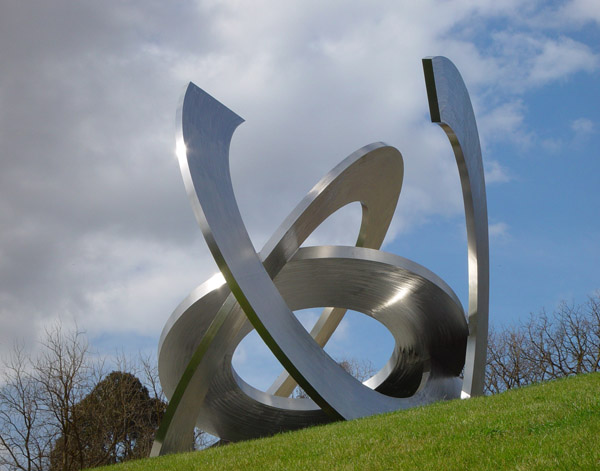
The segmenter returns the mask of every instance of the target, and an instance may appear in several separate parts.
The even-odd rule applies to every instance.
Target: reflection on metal
[[[353,153],[332,170],[301,201],[258,254],[254,249],[241,219],[230,179],[228,156],[231,137],[242,119],[192,83],[188,86],[178,116],[177,153],[185,186],[199,224],[221,272],[193,291],[176,309],[164,328],[159,347],[159,370],[161,383],[170,403],[153,445],[152,456],[191,449],[194,426],[232,442],[340,419],[349,419],[405,408],[449,398],[476,395],[482,392],[487,329],[488,269],[487,219],[484,182],[477,130],[467,91],[454,65],[443,57],[423,59],[432,118],[447,132],[457,159],[465,203],[469,254],[469,302],[468,325],[460,301],[446,283],[429,270],[405,258],[379,251],[395,210],[403,179],[402,154],[383,143],[373,143]],[[373,377],[360,384],[322,350],[348,308],[379,320],[393,335],[396,346],[387,364]],[[257,390],[241,379],[232,366],[232,355],[243,338],[255,328],[285,370],[267,392]],[[300,248],[303,242],[323,221],[340,208],[356,200],[362,204],[362,222],[355,247],[326,246]],[[327,306],[310,334],[299,323],[292,310]],[[307,392],[311,399],[288,398],[297,383]],[[458,377],[465,366],[464,382]]]
[[[468,92],[458,70],[451,61],[443,57],[423,58],[425,78],[432,121],[439,124],[447,134],[453,149],[459,171],[463,195],[467,228],[469,293],[468,319],[469,333],[462,391],[462,398],[483,394],[488,329],[489,289],[489,249],[487,207],[484,174],[480,145],[476,122]]]

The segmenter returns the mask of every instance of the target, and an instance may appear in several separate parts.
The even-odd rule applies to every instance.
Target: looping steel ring
[[[432,120],[441,123],[453,146],[463,184],[469,245],[469,326],[459,300],[445,282],[424,267],[399,256],[379,251],[397,204],[403,177],[403,158],[395,148],[376,142],[353,153],[324,177],[295,208],[258,255],[254,249],[242,221],[233,192],[228,161],[230,139],[242,119],[195,85],[189,84],[179,111],[178,156],[186,189],[201,228],[221,273],[197,288],[177,307],[165,326],[159,345],[159,369],[161,383],[170,403],[155,440],[152,455],[189,449],[194,425],[226,440],[242,440],[338,419],[348,419],[399,409],[461,395],[477,394],[483,325],[487,333],[487,284],[481,282],[487,275],[487,212],[482,213],[481,197],[486,204],[478,137],[468,95],[456,68],[445,58],[424,59],[424,63]],[[396,345],[387,365],[363,384],[353,378],[322,350],[348,308],[363,313],[381,322],[392,333]],[[237,345],[254,328],[286,369],[267,392],[259,391],[240,378],[230,362]],[[355,247],[325,246],[301,248],[302,243],[330,215],[347,204],[359,201],[362,207],[362,222]],[[328,305],[310,334],[304,329],[291,311]],[[297,382],[311,399],[287,398]],[[466,360],[465,381],[458,379]],[[470,260],[475,251],[475,266]],[[459,121],[452,115],[458,110]]]

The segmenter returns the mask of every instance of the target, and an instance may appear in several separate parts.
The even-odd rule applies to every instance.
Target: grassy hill
[[[107,471],[249,470],[253,469],[294,470],[390,470],[395,469],[446,470],[484,469],[495,470],[600,469],[600,374],[595,373],[532,386],[490,397],[475,398],[467,401],[456,400],[414,409],[308,429],[204,451],[136,461],[100,469]]]

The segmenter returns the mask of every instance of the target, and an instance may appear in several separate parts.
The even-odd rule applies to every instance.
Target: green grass
[[[414,409],[308,429],[198,452],[141,460],[101,469],[109,471],[249,470],[253,469],[292,470],[393,470],[397,469],[444,470],[486,469],[495,470],[600,469],[600,373],[584,375],[510,391],[496,396],[451,401]]]

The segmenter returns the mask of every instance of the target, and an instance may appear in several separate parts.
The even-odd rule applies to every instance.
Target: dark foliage
[[[73,408],[73,426],[66,437],[62,436],[57,440],[50,456],[50,470],[73,470],[115,463],[148,456],[155,433],[166,406],[163,401],[150,397],[148,391],[133,374],[114,371],[99,382],[87,396]],[[67,469],[61,459],[66,442],[68,455],[73,457]]]
[[[149,358],[141,358],[133,363],[124,357],[117,358],[119,371],[105,375],[102,360],[90,354],[85,336],[82,332],[73,331],[65,332],[59,324],[47,330],[39,352],[34,356],[26,354],[21,346],[15,345],[11,356],[0,363],[0,471],[36,471],[61,470],[68,471],[124,461],[129,459],[148,456],[155,432],[166,407],[158,381],[156,366]],[[151,393],[132,372],[141,373]]]

